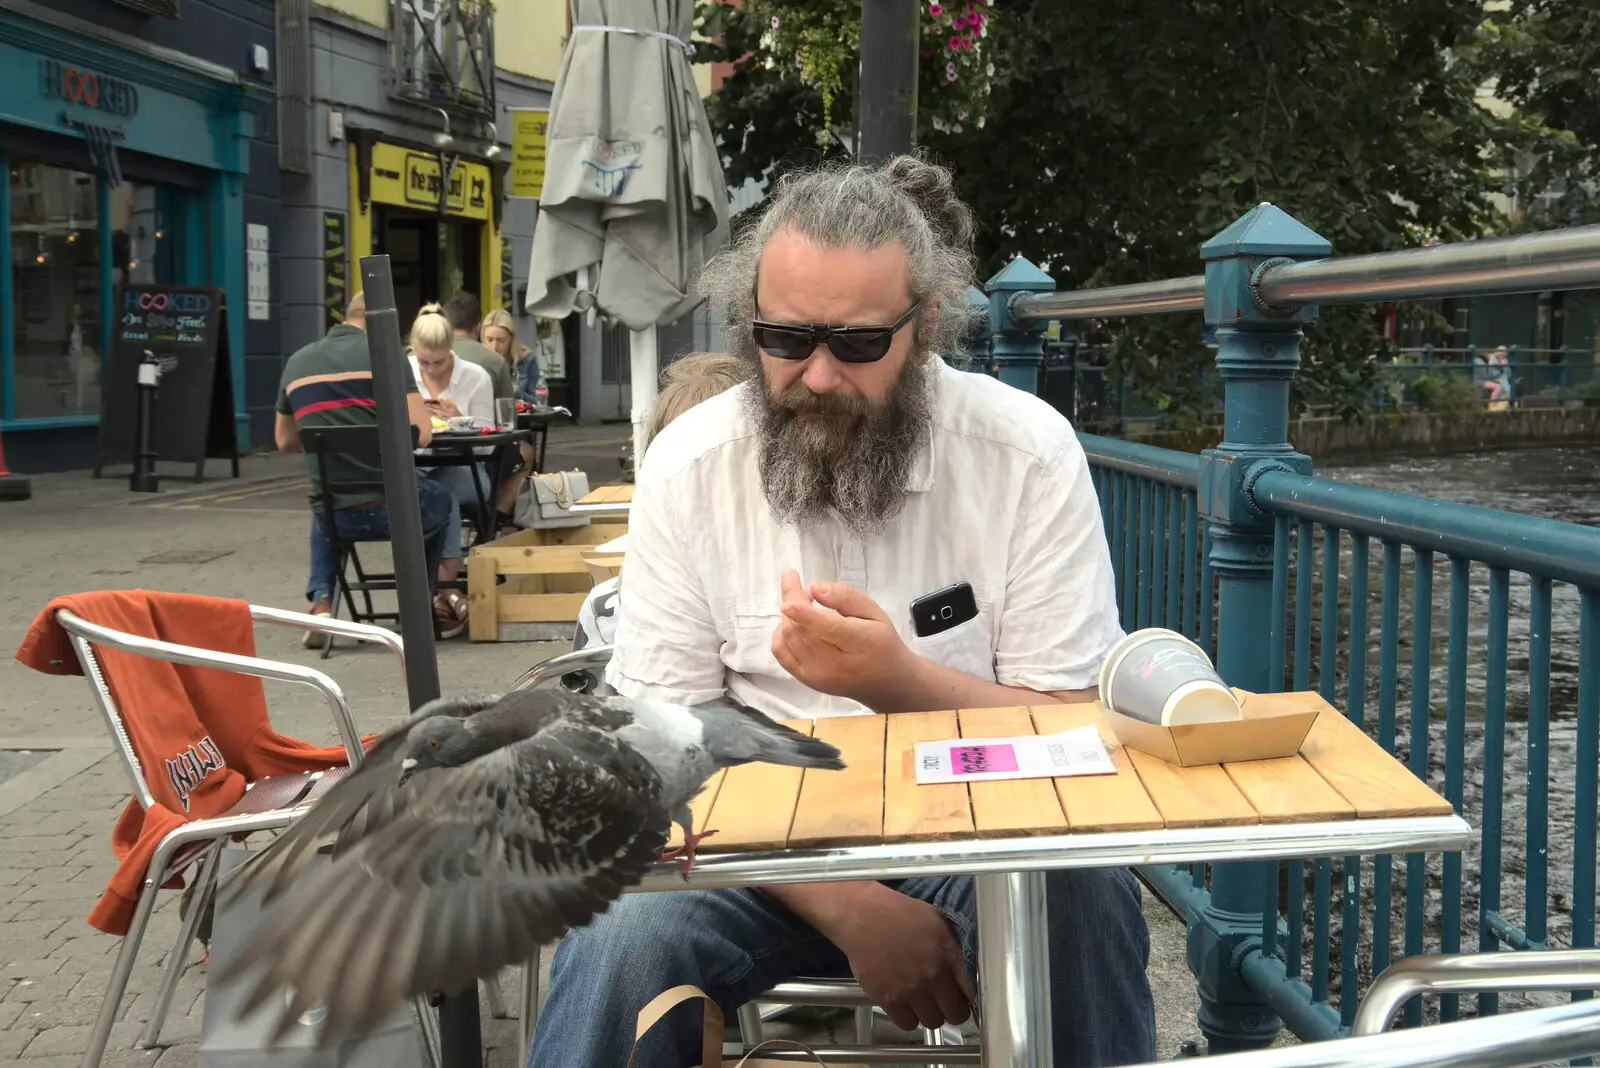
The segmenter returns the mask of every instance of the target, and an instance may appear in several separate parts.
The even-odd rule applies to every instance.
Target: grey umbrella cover
[[[574,25],[552,98],[545,179],[533,246],[526,308],[533,314],[560,318],[580,306],[575,273],[589,266],[588,286],[601,310],[636,331],[677,320],[695,305],[694,284],[702,264],[726,240],[728,195],[712,136],[684,48],[693,26],[693,0],[576,0]],[[599,30],[577,30],[577,26],[605,26],[652,31],[675,38]]]

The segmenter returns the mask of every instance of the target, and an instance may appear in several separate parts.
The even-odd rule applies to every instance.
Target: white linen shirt
[[[783,670],[770,649],[780,616],[782,570],[793,566],[805,581],[842,581],[864,592],[883,608],[911,649],[930,660],[983,679],[1041,692],[1094,687],[1108,648],[1121,637],[1110,556],[1085,455],[1068,421],[1043,401],[987,376],[955,370],[935,358],[936,392],[929,442],[909,479],[905,507],[875,538],[859,540],[834,518],[801,528],[776,522],[763,497],[757,463],[759,431],[745,409],[747,390],[762,388],[755,379],[698,405],[665,428],[648,449],[635,492],[615,646],[605,681],[623,696],[695,704],[726,695],[776,718],[811,718],[871,712],[857,701],[816,693]],[[979,616],[937,636],[916,637],[909,614],[912,601],[963,580],[973,585]]]
[[[414,354],[408,354],[408,359],[420,393],[426,401],[446,397],[454,402],[462,415],[477,417],[494,426],[496,419],[493,392],[493,380],[487,371],[475,364],[458,356],[453,358],[452,374],[446,388],[437,394],[431,392]]]
[[[477,417],[492,426],[496,425],[493,391],[493,380],[489,373],[481,367],[458,356],[453,356],[451,377],[445,389],[436,394],[431,392],[414,354],[408,354],[408,359],[421,396],[426,400],[446,397],[454,402],[463,416]],[[475,455],[491,455],[493,448],[474,448]],[[419,450],[426,455],[433,452],[429,450]]]

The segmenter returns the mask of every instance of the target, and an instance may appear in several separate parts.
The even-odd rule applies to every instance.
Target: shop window
[[[102,221],[99,185],[94,174],[34,161],[13,160],[10,173],[10,233],[13,280],[13,415],[19,419],[56,418],[99,414],[102,363],[103,315],[110,294],[103,291],[103,282],[163,283],[172,281],[172,244],[163,221],[161,189],[127,182],[107,192],[108,219]],[[102,249],[109,246],[109,271],[102,262]],[[101,235],[102,222],[110,229],[106,238]]]

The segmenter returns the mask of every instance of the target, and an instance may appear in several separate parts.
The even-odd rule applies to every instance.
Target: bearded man
[[[761,375],[683,414],[656,438],[643,463],[631,515],[627,569],[608,684],[626,697],[692,704],[726,696],[781,719],[1093,700],[1101,660],[1120,635],[1109,553],[1084,453],[1066,420],[1036,397],[947,365],[967,327],[972,220],[942,167],[900,156],[877,166],[834,166],[786,177],[761,219],[708,266],[701,286],[724,313],[734,349],[760,367]],[[852,976],[901,1028],[962,1022],[969,1015],[976,951],[971,878],[935,878],[630,895],[557,948],[529,1068],[624,1065],[638,1010],[666,988],[694,983],[718,1001],[726,1014],[793,976]],[[1155,1059],[1153,1008],[1145,974],[1149,942],[1134,876],[1122,869],[1049,872],[1047,879],[1054,1049],[1057,1065],[1114,1065]],[[682,1068],[700,1056],[700,1014],[676,1011],[640,1043],[638,1068]],[[933,636],[917,636],[909,608],[917,599],[963,581],[974,590],[977,615]]]

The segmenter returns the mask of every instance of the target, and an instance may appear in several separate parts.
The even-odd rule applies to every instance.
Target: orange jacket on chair
[[[247,783],[269,776],[327,769],[347,763],[343,746],[317,747],[274,731],[269,722],[263,685],[260,679],[215,669],[174,664],[96,646],[96,654],[155,803],[148,811],[131,799],[112,832],[112,848],[120,864],[86,922],[107,933],[125,934],[151,857],[164,835],[187,821],[219,815],[241,800]],[[85,621],[138,636],[246,656],[256,655],[253,625],[246,602],[202,596],[135,590],[91,592],[57,597],[38,615],[14,657],[40,672],[63,675],[84,674],[67,634],[55,619],[57,610],[67,609]],[[165,885],[182,886],[180,876]]]

